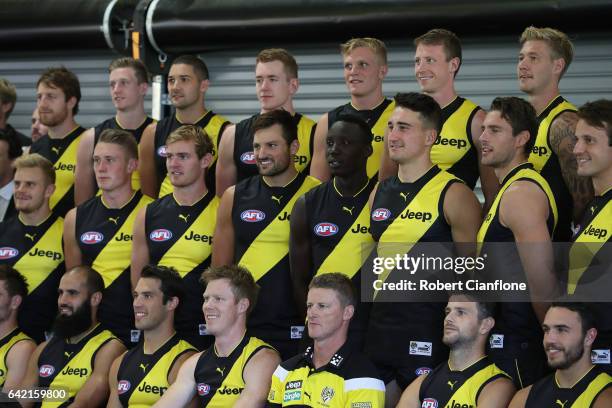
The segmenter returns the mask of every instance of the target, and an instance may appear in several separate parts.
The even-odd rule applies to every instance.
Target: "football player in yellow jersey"
[[[509,408],[532,408],[547,407],[580,408],[584,407],[599,408],[606,408],[612,406],[612,377],[605,373],[591,362],[591,349],[597,334],[596,322],[592,313],[587,304],[570,302],[553,303],[546,314],[542,327],[544,332],[543,342],[549,366],[556,371],[533,385],[519,391],[512,400]]]
[[[270,387],[271,376],[280,359],[277,352],[268,345],[255,337],[250,336],[246,329],[247,318],[256,303],[259,289],[249,271],[241,267],[231,265],[208,269],[203,273],[202,279],[206,285],[202,310],[206,320],[208,331],[215,336],[214,345],[202,352],[192,356],[185,362],[179,371],[177,379],[154,407],[165,407],[172,408],[185,405],[195,396],[199,397],[200,406],[211,408],[238,407],[263,407]]]
[[[252,146],[253,133],[251,127],[256,118],[261,114],[278,109],[285,110],[293,115],[298,126],[298,136],[300,143],[300,150],[296,156],[296,165],[300,171],[308,167],[311,157],[310,147],[315,125],[314,121],[296,112],[293,105],[293,97],[299,89],[298,66],[294,57],[286,49],[264,49],[256,56],[255,79],[257,97],[260,103],[260,113],[252,116],[234,125],[228,126],[223,134],[219,149],[219,167],[216,175],[217,183],[217,194],[220,198],[227,188],[246,178],[258,174],[252,155],[253,151]]]
[[[398,408],[421,408],[426,401],[435,406],[469,406],[483,408],[506,408],[515,391],[511,379],[486,357],[485,348],[489,334],[494,324],[494,304],[478,301],[468,294],[454,294],[449,300],[445,313],[443,342],[450,348],[449,360],[428,373],[417,377],[403,393]]]
[[[77,163],[75,173],[75,205],[81,204],[95,194],[96,187],[93,163],[91,159],[96,144],[101,132],[107,128],[114,128],[126,130],[133,134],[138,142],[142,133],[144,125],[152,120],[145,114],[144,101],[148,88],[149,75],[143,62],[129,57],[122,57],[112,61],[109,67],[109,83],[111,98],[117,114],[112,118],[95,127],[90,128],[83,134],[77,155]]]
[[[25,278],[13,268],[7,265],[0,265],[0,382],[2,382],[2,392],[6,393],[10,390],[19,387],[25,375],[27,367],[27,360],[36,347],[35,342],[19,330],[17,318],[22,301],[27,297],[27,284]]]
[[[59,312],[53,327],[53,337],[39,345],[29,359],[26,377],[21,385],[25,388],[39,387],[52,388],[65,388],[68,392],[68,400],[73,407],[89,407],[101,405],[108,398],[108,373],[113,360],[125,351],[124,345],[111,333],[100,325],[97,320],[97,312],[102,296],[104,285],[102,277],[90,267],[80,266],[66,272],[60,280],[58,292],[58,304]],[[63,402],[45,401],[41,407],[58,407]],[[30,407],[34,403],[30,400],[21,402],[24,407]]]
[[[521,49],[518,56],[517,73],[520,90],[525,93],[542,123],[539,136],[534,150],[530,156],[530,160],[552,185],[552,179],[557,178],[564,181],[573,203],[573,213],[569,215],[575,222],[579,222],[586,205],[594,197],[589,178],[577,175],[575,159],[572,153],[575,137],[575,130],[577,121],[576,108],[560,97],[559,82],[571,64],[574,52],[573,45],[566,34],[553,28],[540,28],[529,26],[522,32],[520,39]],[[550,174],[546,174],[551,161],[558,161],[558,168],[556,164]]]

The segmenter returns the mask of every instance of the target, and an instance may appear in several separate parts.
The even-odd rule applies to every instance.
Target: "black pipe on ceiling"
[[[131,28],[133,13],[138,0],[2,0],[0,7],[0,43],[3,51],[48,51],[72,49],[112,49],[127,56],[130,52],[129,32]]]
[[[528,25],[551,26],[568,32],[609,30],[609,17],[612,13],[612,2],[608,0],[498,0],[490,1],[424,0],[388,0],[366,1],[344,0],[151,0],[147,11],[146,28],[148,40],[157,52],[167,54],[210,50],[233,47],[256,46],[262,47],[282,43],[300,43],[322,41],[342,41],[355,36],[380,36],[386,38],[404,38],[414,36],[436,26],[448,28],[460,34],[476,35],[480,36],[519,33]]]

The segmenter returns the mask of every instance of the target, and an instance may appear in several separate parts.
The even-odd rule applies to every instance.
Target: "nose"
[[[584,147],[585,147],[584,141],[583,143],[579,137],[576,141],[576,142],[573,149],[573,154],[579,154],[585,151]]]
[[[479,140],[482,141],[487,141],[488,139],[488,135],[486,131],[483,131],[479,137]]]

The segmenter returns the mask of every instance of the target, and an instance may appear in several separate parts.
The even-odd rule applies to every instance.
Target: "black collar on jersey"
[[[549,115],[552,110],[556,108],[559,104],[563,103],[565,100],[561,95],[557,95],[540,114],[537,116],[538,122],[540,122]]]
[[[432,167],[423,175],[413,182],[404,182],[399,178],[399,174],[395,176],[394,181],[399,185],[397,186],[402,186],[419,189],[429,182],[432,178],[438,174],[442,170],[436,165],[432,165]]]
[[[525,162],[513,168],[504,178],[500,184],[501,186],[505,185],[508,180],[521,170],[526,169],[533,169],[533,164],[529,162]]]
[[[329,362],[323,366],[313,371],[316,372],[338,370],[340,369],[346,360],[350,357],[351,351],[351,347],[346,340],[345,342],[335,354],[331,358]],[[314,367],[313,359],[314,353],[314,346],[312,345],[307,348],[303,354],[301,359],[298,365],[306,365]]]
[[[444,107],[442,109],[442,123],[445,123],[451,115],[455,113],[463,103],[465,99],[459,96],[455,96],[457,97],[450,103]]]
[[[4,346],[7,342],[11,340],[14,336],[18,334],[20,331],[19,327],[15,327],[11,332],[6,335],[1,339],[0,340],[0,347]]]

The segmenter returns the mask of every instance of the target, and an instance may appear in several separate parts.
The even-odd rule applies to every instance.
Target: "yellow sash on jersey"
[[[496,196],[494,201],[477,234],[477,254],[479,255],[487,233],[490,226],[498,210],[499,204],[506,189],[515,181],[519,179],[527,179],[532,180],[538,184],[544,191],[548,199],[549,204],[552,210],[554,219],[553,230],[550,235],[555,231],[558,219],[558,212],[556,202],[553,194],[548,183],[546,181],[539,173],[530,168],[525,168],[516,172],[513,176],[506,180],[504,182]]]
[[[367,173],[369,179],[376,175],[379,171],[382,153],[384,146],[384,140],[378,141],[373,140],[372,142],[373,154],[368,158],[367,165]],[[392,101],[382,113],[376,123],[371,127],[371,132],[374,137],[385,135],[389,118],[395,108],[395,101]]]
[[[94,355],[101,347],[109,341],[116,338],[110,331],[104,330],[87,341],[84,345],[68,362],[55,377],[49,386],[49,389],[58,389],[60,388],[67,389],[69,398],[74,398],[86,382],[91,376],[94,366]],[[41,406],[43,408],[60,407],[66,401],[44,401]],[[86,370],[83,376],[74,373],[74,370]]]
[[[594,256],[598,253],[608,240],[612,224],[612,201],[608,201],[595,217],[582,231],[575,241],[570,250],[570,265],[568,275],[568,293],[573,294],[580,279],[589,266]],[[587,235],[583,233],[592,229],[590,228],[609,230],[605,236]]]
[[[189,232],[189,227],[185,232],[172,246],[159,261],[158,265],[173,267],[177,269],[182,279],[190,272],[210,256],[212,252],[212,242],[206,243],[197,242],[197,251],[185,257],[178,259],[176,254],[181,252],[180,248],[193,246],[185,239]],[[196,227],[199,234],[213,237],[216,223],[216,215],[219,203],[219,198],[215,196],[206,207],[194,221],[191,225]]]
[[[310,162],[312,153],[310,149],[311,139],[313,135],[313,129],[316,125],[316,122],[306,116],[302,115],[298,124],[297,129],[298,134],[299,148],[295,156],[295,160],[294,164],[296,169],[300,172],[305,169]]]
[[[253,241],[238,263],[249,270],[256,282],[262,277],[275,265],[286,256],[289,250],[289,239],[290,231],[286,220],[281,221],[276,216],[273,221],[262,231],[258,235]],[[279,213],[285,212],[290,214],[297,199],[320,183],[317,179],[307,176],[298,190]]]
[[[462,159],[472,148],[472,143],[467,132],[467,121],[472,113],[478,106],[472,102],[466,99],[459,107],[444,123],[439,136],[440,140],[445,139],[453,139],[465,141],[466,145],[461,149],[456,146],[445,146],[440,143],[432,146],[430,154],[431,161],[443,170],[447,170]]]
[[[604,387],[612,382],[612,377],[605,373],[600,373],[594,380],[590,382],[586,389],[574,402],[571,407],[588,407],[592,406],[593,401],[599,394]]]
[[[449,402],[453,400],[459,405],[456,406],[476,406],[477,402],[476,398],[479,391],[486,384],[494,377],[500,374],[504,374],[506,378],[510,379],[506,374],[492,363],[489,365],[484,367],[468,378],[466,380],[448,399]]]
[[[71,165],[73,169],[76,164],[76,154],[81,138],[82,133],[74,139],[58,159],[54,165],[54,167],[56,174],[55,190],[50,198],[49,205],[52,210],[57,204],[67,193],[74,184],[74,170],[62,169],[57,168],[59,164]]]
[[[13,346],[17,343],[24,340],[28,340],[32,341],[32,339],[28,336],[22,332],[18,331],[18,329],[15,329],[17,332],[0,347],[0,387],[4,385],[8,371],[7,365],[6,363],[7,355]],[[7,336],[15,332],[14,331],[6,335]],[[1,342],[4,338],[0,340]]]
[[[220,115],[215,114],[206,125],[202,128],[210,138],[213,148],[212,160],[207,170],[213,167],[217,160],[218,156],[218,144],[221,135],[219,133],[223,124],[228,121]],[[167,174],[166,175],[160,187],[159,198],[173,192],[173,187]],[[207,112],[203,117],[206,116]]]
[[[132,236],[134,222],[139,209],[145,206],[149,203],[153,201],[150,197],[143,195],[137,204],[121,226],[114,235],[99,253],[92,264],[92,268],[100,273],[104,281],[105,287],[108,287],[114,280],[118,278],[123,271],[130,266],[130,257],[132,241],[129,241],[130,251],[125,252],[126,241],[117,239],[123,234]]]
[[[549,128],[555,118],[564,111],[577,111],[576,107],[567,101],[564,101],[550,111],[550,113],[540,122],[536,139],[533,149],[529,156],[528,161],[534,165],[535,171],[536,169],[540,173],[552,155],[552,150],[548,140]],[[551,104],[555,102],[556,98],[551,103]]]
[[[32,293],[48,276],[54,270],[63,262],[64,257],[61,239],[63,228],[64,218],[58,217],[54,223],[50,226],[32,248],[15,263],[14,268],[27,278],[28,288],[28,293]],[[44,253],[48,256],[40,256],[34,255],[37,262],[31,262],[33,258],[29,253]]]
[[[439,217],[445,215],[438,212],[438,203],[440,195],[445,186],[452,180],[460,180],[446,171],[440,171],[427,183],[418,191],[416,195],[406,206],[402,211],[387,228],[380,237],[377,252],[377,257],[390,258],[408,253],[413,247],[415,243],[419,242],[432,225],[436,222]],[[415,221],[401,218],[401,215],[409,210],[412,212],[428,212],[432,214],[431,219],[425,222],[419,220]],[[385,268],[378,279],[384,282],[392,270]],[[376,289],[375,297],[378,292]]]
[[[336,272],[340,272],[351,278],[359,271],[364,261],[371,251],[374,241],[370,234],[366,234],[366,240],[356,240],[351,232],[358,224],[365,225],[370,225],[370,212],[367,202],[363,207],[357,218],[332,251],[328,255],[322,263],[316,273],[317,275],[325,273]]]

